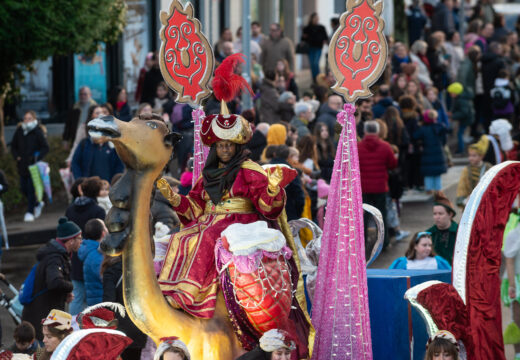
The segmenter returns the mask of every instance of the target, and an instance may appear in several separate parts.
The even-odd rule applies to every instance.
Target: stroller
[[[13,295],[12,297],[6,294],[6,292],[0,289],[0,306],[4,307],[8,311],[11,316],[13,320],[17,325],[21,323],[21,318],[23,309],[23,305],[19,302],[18,297],[19,293],[17,289],[3,277],[1,277],[0,280],[9,290]]]

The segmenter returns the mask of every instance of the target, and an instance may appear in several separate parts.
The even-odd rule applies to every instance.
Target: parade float
[[[371,359],[375,357],[373,332],[376,321],[371,322],[365,253],[365,241],[354,104],[357,99],[371,96],[370,87],[376,83],[387,62],[387,45],[383,32],[382,1],[350,0],[329,48],[329,62],[337,82],[332,89],[342,95],[347,103],[336,119],[342,128],[337,150],[320,248],[316,272],[311,324],[305,297],[299,250],[285,216],[285,187],[296,175],[294,170],[283,166],[262,167],[248,160],[243,146],[251,137],[251,126],[242,116],[229,113],[226,103],[241,91],[248,91],[248,85],[236,72],[243,60],[240,53],[230,57],[213,72],[214,63],[213,52],[191,7],[173,0],[168,13],[162,12],[160,66],[164,79],[177,95],[176,102],[192,104],[195,138],[193,189],[187,197],[177,195],[160,176],[180,136],[170,132],[160,116],[142,115],[126,124],[110,116],[89,122],[89,135],[113,143],[127,170],[109,193],[113,206],[106,219],[109,234],[100,245],[107,255],[122,256],[125,307],[131,320],[158,345],[173,336],[185,343],[193,359],[233,359],[256,346],[261,335],[274,329],[284,329],[295,339],[299,359]],[[482,211],[488,221],[458,234],[456,256],[468,259],[454,271],[454,286],[435,283],[411,289],[407,296],[428,320],[429,330],[450,329],[470,354],[486,353],[482,346],[503,353],[498,341],[480,342],[478,335],[481,328],[491,326],[501,335],[498,299],[498,266],[500,262],[499,236],[504,223],[502,214],[510,203],[509,191],[518,191],[518,164],[508,164],[490,172],[488,184],[477,187],[468,206],[465,229],[471,228],[474,217],[468,213]],[[180,216],[183,228],[171,237],[159,273],[154,270],[150,217],[150,201],[154,191],[161,191]],[[221,102],[220,114],[206,116],[200,102],[211,95]],[[507,202],[479,201],[489,193],[506,197]],[[484,318],[479,306],[494,310],[495,319]],[[470,287],[476,276],[484,286],[475,291]],[[474,269],[488,263],[485,279]],[[441,307],[440,298],[448,298],[452,308]],[[378,255],[381,236],[378,244],[370,253]],[[497,288],[490,289],[491,280],[496,280]],[[487,225],[494,230],[483,236]],[[487,217],[489,210],[500,215]],[[413,336],[408,333],[409,343],[413,344]]]

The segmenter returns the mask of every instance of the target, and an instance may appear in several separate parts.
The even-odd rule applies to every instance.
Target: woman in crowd
[[[422,187],[423,181],[419,168],[421,156],[421,149],[417,140],[412,140],[408,146],[407,153],[405,160],[404,174],[405,182],[405,186],[411,188],[409,189]],[[417,104],[414,98],[410,96],[402,96],[399,100],[399,106],[401,110],[401,116],[406,129],[408,133],[411,137],[419,127],[419,115],[416,110],[417,108]]]
[[[175,103],[171,96],[170,91],[168,87],[165,82],[160,82],[157,86],[156,93],[156,97],[154,98],[153,109],[153,113],[165,116],[167,121],[170,121],[170,114],[172,113]]]
[[[20,181],[20,185],[22,192],[27,198],[27,209],[24,218],[24,222],[31,222],[40,216],[43,206],[43,202],[37,204],[36,196],[33,184],[29,170],[30,166],[43,159],[48,152],[49,148],[44,131],[40,126],[35,111],[29,110],[24,115],[23,122],[18,124],[11,143],[11,152],[16,162]]]
[[[310,15],[308,24],[303,30],[302,37],[302,41],[306,42],[309,46],[309,51],[308,53],[312,76],[313,82],[315,82],[318,74],[320,73],[319,68],[319,63],[322,51],[323,45],[328,44],[328,37],[324,26],[319,23],[319,19],[318,14],[315,12]]]
[[[332,172],[334,166],[335,152],[335,147],[331,139],[332,134],[329,134],[328,128],[326,124],[322,123],[317,123],[314,130],[314,134],[316,141],[318,156],[318,164],[321,171],[321,177],[328,183],[330,183]]]
[[[283,88],[281,92],[282,93],[285,91],[289,91],[296,96],[296,100],[300,99],[299,98],[298,87],[295,80],[294,74],[290,70],[289,65],[286,59],[279,59],[276,64],[276,74],[279,79],[283,78]]]
[[[93,105],[88,109],[87,118],[86,122],[82,126],[78,128],[76,136],[71,150],[66,160],[67,164],[70,164],[78,146],[84,139],[88,137],[87,125],[90,120],[100,117],[109,115],[113,115],[113,109],[110,103],[99,105]]]
[[[423,125],[413,133],[413,138],[421,143],[422,149],[422,153],[420,163],[420,170],[424,178],[425,190],[430,193],[442,190],[441,175],[446,172],[446,163],[443,149],[446,142],[446,128],[437,123],[438,113],[434,110],[426,110],[423,115]]]
[[[165,339],[158,347],[153,360],[190,360],[191,358],[189,351],[185,343],[175,337],[170,337],[172,338]]]
[[[417,111],[421,113],[425,110],[434,108],[428,100],[423,94],[420,84],[416,80],[412,79],[407,83],[405,92],[407,96],[412,96],[416,101],[418,106]]]
[[[404,74],[398,74],[393,80],[390,89],[392,98],[397,101],[402,95],[405,95],[406,88],[408,81],[408,77]]]
[[[44,347],[39,349],[34,355],[34,360],[50,360],[53,353],[66,336],[72,333],[72,317],[70,314],[60,310],[53,309],[46,318],[42,320],[42,327]]]
[[[427,232],[419,232],[412,237],[404,257],[397,258],[390,266],[390,269],[405,269],[409,270],[414,269],[414,270],[443,269],[451,270],[451,266],[446,260],[439,256],[436,256],[433,251],[431,233]]]
[[[421,85],[425,87],[432,86],[432,81],[430,77],[429,68],[429,63],[428,59],[426,55],[427,47],[427,43],[422,40],[416,40],[411,47],[410,52],[410,58],[413,64],[415,64],[417,69],[416,72],[416,76]]]
[[[127,100],[127,93],[125,88],[121,86],[116,86],[111,92],[111,94],[109,98],[109,102],[112,106],[114,112],[114,116],[119,120],[127,122],[131,120],[132,116],[131,110]]]

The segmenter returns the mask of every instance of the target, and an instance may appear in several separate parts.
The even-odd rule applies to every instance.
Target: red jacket
[[[359,157],[362,192],[371,194],[384,193],[389,191],[388,182],[388,170],[397,167],[397,160],[390,145],[386,142],[380,139],[378,135],[366,134],[362,141],[358,143],[358,151]]]

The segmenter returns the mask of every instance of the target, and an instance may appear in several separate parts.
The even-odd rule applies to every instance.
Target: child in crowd
[[[443,148],[446,142],[445,133],[446,135],[446,128],[437,123],[438,113],[434,110],[426,110],[423,114],[423,125],[413,133],[413,138],[422,142],[422,154],[420,162],[420,169],[424,177],[425,190],[430,193],[434,191],[438,191],[442,189],[441,178],[441,174],[446,173],[446,166]]]
[[[15,343],[8,349],[14,353],[20,353],[24,354],[33,355],[39,348],[39,344],[36,340],[35,330],[32,324],[26,321],[22,321],[15,329],[13,335]]]
[[[440,269],[451,270],[450,264],[443,258],[439,256],[436,256],[433,250],[432,239],[432,234],[429,232],[419,232],[412,237],[404,257],[400,257],[391,264],[390,269],[427,270],[433,270]]]
[[[462,84],[458,82],[454,82],[448,86],[447,91],[453,100],[452,105],[452,109],[450,113],[451,119],[458,122],[458,126],[457,137],[458,141],[457,150],[457,154],[462,154],[464,151],[464,133],[467,127],[471,126],[473,124],[475,116],[474,104],[470,94],[464,88]]]
[[[104,209],[107,214],[110,209],[111,209],[112,205],[112,204],[109,198],[109,194],[110,186],[109,182],[105,180],[101,180],[102,184],[102,187],[99,194],[97,198],[98,205],[99,205]]]
[[[165,82],[161,82],[157,85],[156,92],[156,96],[154,99],[153,108],[153,112],[158,114],[162,114],[165,121],[167,124],[170,120],[170,115],[172,111],[175,104],[170,94],[170,91],[168,87]]]
[[[435,360],[439,359],[448,360],[459,360],[459,346],[457,341],[453,334],[448,331],[444,330],[439,330],[433,337],[428,340],[427,349],[425,357],[425,360]]]
[[[190,360],[191,356],[187,347],[182,341],[175,337],[164,339],[162,343],[158,346],[155,354],[153,360]]]
[[[493,166],[489,163],[483,161],[486,150],[480,142],[469,146],[468,155],[469,164],[462,170],[457,189],[457,198],[456,202],[457,206],[464,208],[469,196],[480,180],[486,171]]]

